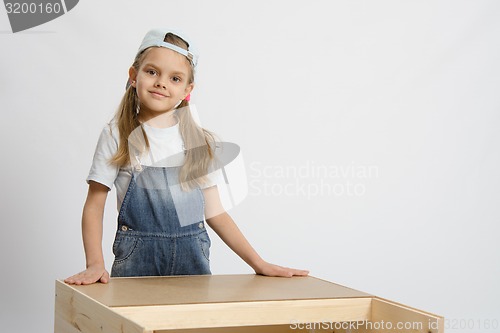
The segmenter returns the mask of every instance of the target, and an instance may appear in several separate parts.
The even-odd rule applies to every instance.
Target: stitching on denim
[[[173,276],[176,268],[176,260],[177,246],[177,242],[175,239],[171,239],[173,240],[170,240],[171,244],[170,249],[171,247],[171,270],[169,275]]]
[[[200,237],[202,233],[201,233],[197,235],[198,242],[200,246],[201,251],[203,255],[207,261],[210,261],[209,256],[210,247],[211,243],[207,233],[207,241],[201,239],[201,237]],[[205,247],[204,244],[205,242],[208,246],[208,250],[206,252],[204,248]]]
[[[123,263],[124,262],[132,256],[132,254],[134,254],[139,247],[139,244],[142,244],[142,240],[139,238],[132,237],[128,237],[130,239],[132,239],[134,240],[134,244],[131,251],[123,258],[119,259],[116,259],[116,256],[114,262],[117,264]],[[125,236],[124,238],[120,240],[120,244],[126,237]]]
[[[124,212],[128,203],[130,200],[130,192],[134,189],[136,185],[135,176],[132,170],[132,176],[130,181],[132,184],[129,183],[129,185],[121,205],[120,210],[118,216],[118,221],[121,221],[123,218]]]
[[[152,238],[160,238],[175,239],[180,238],[197,236],[204,232],[206,232],[206,228],[201,229],[198,227],[196,227],[196,230],[193,230],[187,233],[179,234],[170,234],[163,232],[144,232],[130,229],[126,231],[117,230],[117,235],[124,237],[128,237],[132,238],[135,237],[143,239]],[[201,222],[197,222],[196,224],[203,223]]]

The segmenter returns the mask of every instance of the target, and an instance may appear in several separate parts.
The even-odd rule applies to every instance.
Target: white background
[[[500,325],[500,242],[500,148],[500,2],[496,1],[188,1],[106,1],[82,0],[73,10],[58,19],[25,32],[12,34],[4,8],[0,9],[0,52],[1,149],[0,318],[3,332],[50,332],[53,328],[54,282],[85,268],[79,221],[87,189],[85,181],[100,130],[114,113],[124,90],[128,69],[144,34],[151,28],[166,26],[185,31],[196,43],[201,55],[193,99],[203,124],[224,139],[242,146],[250,192],[244,202],[229,212],[260,254],[271,262],[310,270],[312,275],[445,316],[447,332],[500,332],[486,325]],[[253,272],[213,234],[212,267],[213,274]],[[116,220],[116,200],[112,191],[106,208],[104,246],[108,268],[112,261],[111,247]],[[378,172],[364,176],[357,173],[314,177],[314,169],[361,170],[370,167]],[[349,185],[356,184],[357,193],[348,193]],[[302,172],[296,180],[294,170]]]

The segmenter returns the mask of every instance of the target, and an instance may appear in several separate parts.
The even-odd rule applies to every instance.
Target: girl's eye
[[[151,69],[145,71],[147,72],[147,73],[151,75],[155,75],[157,72],[155,70]]]
[[[175,82],[181,82],[181,78],[179,77],[174,77],[171,79]]]

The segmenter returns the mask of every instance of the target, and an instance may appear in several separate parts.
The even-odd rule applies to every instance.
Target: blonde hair
[[[189,190],[207,183],[207,175],[210,171],[212,162],[214,161],[215,138],[214,134],[198,125],[194,120],[191,114],[188,101],[184,100],[177,106],[176,115],[179,125],[179,130],[184,143],[185,155],[184,163],[180,169],[179,174],[179,181],[183,190]],[[140,128],[145,144],[144,150],[150,148],[147,136],[138,117],[137,111],[140,104],[135,88],[129,85],[122,99],[115,116],[119,133],[119,144],[117,152],[111,159],[111,163],[120,167],[124,167],[131,164],[131,159],[129,145],[129,136],[138,128]],[[172,33],[168,33],[165,37],[164,41],[178,46],[187,50],[189,46],[187,42]],[[150,47],[137,55],[132,66],[137,72]],[[190,65],[189,84],[194,82],[194,68],[190,59],[186,58]]]

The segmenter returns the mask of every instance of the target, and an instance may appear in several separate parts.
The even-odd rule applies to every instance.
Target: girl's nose
[[[166,88],[166,84],[165,84],[164,80],[161,79],[161,78],[157,78],[159,79],[157,80],[155,86],[159,88]]]

